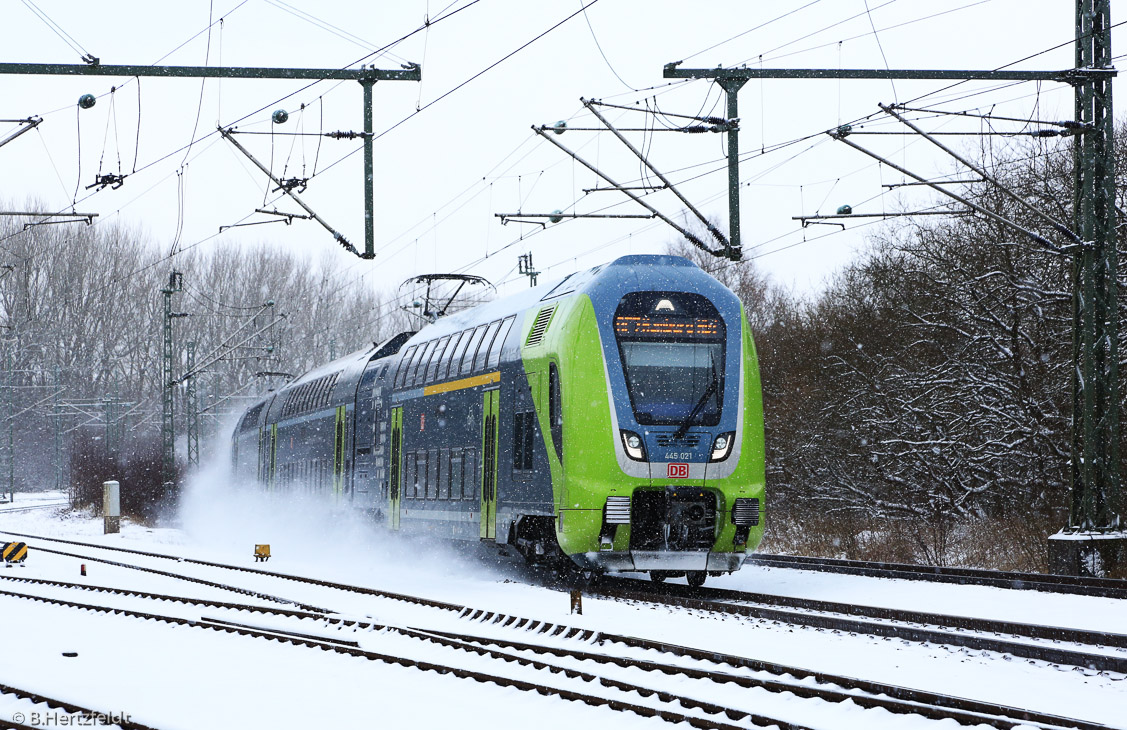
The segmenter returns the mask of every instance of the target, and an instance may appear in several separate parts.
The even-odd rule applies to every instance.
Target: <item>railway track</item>
[[[1127,598],[1127,581],[1119,579],[1069,576],[950,567],[944,567],[769,554],[756,554],[748,559],[748,564],[854,575],[997,587],[1018,590],[1028,590],[1121,599]]]
[[[227,570],[289,581],[363,595],[391,599],[403,599],[424,605],[458,611],[463,607],[443,602],[406,596],[389,591],[249,567],[222,563],[116,546],[109,546],[4,530],[0,530],[0,535],[13,535],[22,538],[70,545],[84,548],[136,555],[170,561],[179,564],[186,564]],[[114,561],[101,557],[36,546],[37,550],[65,556],[78,558],[190,581],[286,604],[291,604],[303,609],[329,613],[329,609],[306,605],[291,599],[261,593],[237,586],[219,583],[179,573]]]
[[[29,730],[50,726],[65,727],[93,726],[103,728],[118,728],[122,730],[156,730],[152,727],[134,721],[121,713],[99,711],[4,684],[0,685],[0,729]]]
[[[185,618],[7,591],[2,591],[0,595],[90,611],[244,636],[324,651],[481,682],[635,714],[646,718],[660,718],[668,722],[681,723],[704,730],[735,730],[741,726],[727,722],[729,718],[764,727],[776,726],[784,730],[813,730],[807,726],[787,722],[657,689],[615,680],[478,646],[460,646],[457,640],[439,637],[434,639],[448,648],[491,659],[498,669],[507,667],[511,671],[497,674],[453,664],[415,659],[410,651],[393,654],[360,648],[357,641],[206,617],[195,620]],[[512,676],[517,673],[528,676],[527,668],[544,680],[555,676],[610,690],[602,694],[577,691],[559,684],[579,684],[571,681],[546,684]],[[374,632],[393,632],[413,641],[429,641],[423,631],[339,620],[342,625],[360,626]],[[676,704],[690,713],[672,709]],[[521,672],[512,671],[514,663]]]
[[[784,622],[793,625],[959,647],[970,650],[995,652],[1019,658],[1093,670],[1127,674],[1127,636],[1076,629],[955,616],[711,588],[693,588],[668,584],[654,585],[631,579],[606,578],[584,589],[590,594],[616,600],[660,603],[686,609]],[[158,559],[246,573],[372,597],[395,600],[461,613],[466,607],[369,588],[254,568],[114,546],[108,546],[0,530],[0,534]],[[181,579],[320,614],[334,613],[331,609],[264,592],[169,571],[115,561],[87,553],[76,553],[39,546],[38,550]]]
[[[420,627],[387,625],[282,608],[255,606],[37,579],[13,578],[27,584],[122,595],[267,615],[280,619],[317,624],[316,634],[310,628],[257,625],[226,617],[200,616],[196,619],[111,606],[89,604],[55,597],[0,590],[0,595],[53,604],[271,640],[471,679],[632,713],[705,728],[733,728],[731,721],[799,730],[808,728],[789,717],[752,711],[746,704],[761,705],[761,699],[746,697],[741,703],[725,704],[698,696],[715,694],[734,697],[733,688],[832,703],[849,703],[863,709],[880,708],[899,715],[915,715],[934,720],[951,719],[965,725],[986,725],[1004,730],[1016,727],[1102,729],[1102,725],[1007,707],[837,676],[627,636],[604,633],[457,606],[460,621],[477,626],[473,633]],[[409,645],[418,641],[438,645],[449,653],[471,655],[490,661],[485,671],[458,663],[425,662],[410,658],[420,653]],[[364,650],[358,641],[325,634],[333,627],[366,630],[385,642],[390,634],[400,638],[401,652]],[[648,678],[674,675],[696,680],[692,697],[657,686],[663,682],[640,684],[627,678],[640,673]],[[601,693],[577,692],[567,686],[576,680]],[[566,679],[562,682],[528,681],[529,674]],[[668,660],[653,661],[655,651]],[[498,674],[497,666],[514,667]],[[422,606],[434,603],[420,598]]]
[[[44,509],[61,507],[67,504],[65,501],[37,504],[19,507],[15,507],[0,509],[0,517],[11,514],[19,514]],[[2,503],[6,505],[7,503]]]
[[[776,621],[799,626],[959,647],[971,650],[997,652],[1015,657],[1092,670],[1127,674],[1127,636],[1072,628],[1047,626],[826,601],[710,588],[694,588],[676,585],[652,585],[633,579],[605,578],[584,590],[592,595],[614,600],[661,604],[690,610]]]

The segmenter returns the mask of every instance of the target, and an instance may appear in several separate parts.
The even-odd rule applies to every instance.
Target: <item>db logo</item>
[[[686,463],[671,463],[667,465],[667,478],[689,478],[689,465]]]

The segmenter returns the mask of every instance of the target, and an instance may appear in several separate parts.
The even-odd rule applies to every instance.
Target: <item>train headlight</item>
[[[631,431],[625,430],[621,430],[621,435],[625,451],[628,457],[637,461],[644,461],[646,457],[645,449],[643,441],[639,435]]]
[[[717,436],[713,443],[710,461],[715,462],[721,461],[727,458],[731,452],[735,437],[735,432],[727,432]]]

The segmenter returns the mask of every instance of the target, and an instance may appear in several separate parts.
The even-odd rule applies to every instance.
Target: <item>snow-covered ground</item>
[[[271,544],[269,570],[376,588],[581,628],[652,639],[806,668],[1127,727],[1127,682],[1124,677],[1013,659],[994,654],[861,636],[583,597],[583,615],[571,614],[568,594],[523,583],[511,565],[447,544],[403,541],[316,503],[285,503],[248,491],[230,491],[215,480],[197,485],[184,503],[177,528],[148,528],[125,521],[120,535],[102,535],[101,517],[69,514],[56,507],[21,509],[65,500],[59,494],[17,494],[15,503],[0,505],[0,529],[254,567],[253,544]],[[154,728],[459,727],[657,727],[668,722],[443,674],[262,639],[0,595],[0,683],[110,713],[123,713]],[[250,613],[40,585],[2,578],[38,578],[274,607],[271,601],[169,577],[33,549],[24,567],[0,568],[0,590],[190,619],[212,618],[356,641],[362,649],[594,693],[589,683],[447,648],[386,631],[329,627],[323,621],[273,618]],[[1127,633],[1127,601],[751,567],[736,575],[709,581],[719,587]],[[451,612],[248,573],[52,543],[46,547],[198,577],[328,609],[370,623],[501,636],[499,627],[469,621]],[[937,728],[933,721],[757,690],[728,689],[724,703],[820,728]],[[702,681],[676,676],[660,680],[662,689],[695,697]],[[28,712],[28,702],[0,694],[0,722]],[[608,676],[606,668],[560,658],[557,663]],[[634,695],[622,699],[639,705],[657,701]],[[635,680],[638,670],[622,670],[625,682]],[[657,686],[652,673],[636,681]]]

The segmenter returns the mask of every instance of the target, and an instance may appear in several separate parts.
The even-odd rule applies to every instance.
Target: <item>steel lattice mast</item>
[[[1075,68],[1057,71],[969,70],[679,68],[679,62],[665,65],[665,78],[711,78],[726,91],[729,121],[737,121],[736,95],[746,81],[753,78],[796,79],[856,79],[1057,81],[1074,85],[1076,119],[1087,131],[1076,136],[1074,151],[1074,226],[1080,240],[1073,264],[1073,338],[1071,456],[1071,494],[1068,526],[1049,541],[1050,570],[1074,574],[1105,574],[1127,566],[1127,534],[1123,526],[1124,502],[1120,483],[1116,218],[1114,176],[1114,121],[1112,113],[1112,81],[1117,72],[1112,65],[1110,0],[1076,0]],[[738,124],[727,132],[728,136],[730,259],[740,260],[738,146]]]

